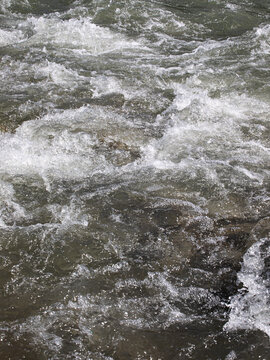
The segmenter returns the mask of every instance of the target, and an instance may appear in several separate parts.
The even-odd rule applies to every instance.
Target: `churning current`
[[[264,0],[0,0],[0,323],[0,360],[186,360],[248,360],[269,359],[270,347],[270,117],[270,2]]]

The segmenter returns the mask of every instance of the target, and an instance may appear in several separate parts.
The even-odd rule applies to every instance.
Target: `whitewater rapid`
[[[0,357],[4,359],[201,359],[267,359],[269,352],[270,318],[269,309],[269,241],[270,179],[269,114],[269,63],[270,41],[269,7],[260,1],[197,1],[179,3],[175,1],[62,1],[56,4],[51,1],[4,0],[0,5],[0,236],[0,283],[3,291],[0,295]]]

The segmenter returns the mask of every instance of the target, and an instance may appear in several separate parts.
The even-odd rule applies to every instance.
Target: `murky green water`
[[[268,1],[242,0],[147,1],[123,0],[76,1],[0,0],[0,7],[0,266],[0,359],[148,360],[216,359],[269,359],[270,313],[269,309],[270,155],[269,143],[270,125],[270,5]]]

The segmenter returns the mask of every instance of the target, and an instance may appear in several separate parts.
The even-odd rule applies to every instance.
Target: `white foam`
[[[14,189],[12,185],[7,183],[3,181],[0,181],[0,227],[7,227],[6,222],[16,222],[16,220],[20,220],[20,219],[25,217],[26,215],[25,209],[16,201]]]
[[[232,350],[225,358],[225,360],[236,360],[237,358],[237,356],[234,350]]]
[[[154,140],[144,147],[144,159],[149,165],[159,169],[173,169],[188,172],[191,178],[196,178],[198,170],[210,183],[219,183],[219,178],[215,170],[217,165],[225,167],[234,159],[239,164],[233,170],[238,172],[239,181],[246,178],[246,181],[262,183],[264,176],[256,172],[245,168],[248,164],[256,164],[263,161],[267,163],[270,152],[269,148],[264,146],[259,139],[251,140],[245,136],[241,127],[243,123],[249,125],[256,118],[264,122],[270,109],[268,104],[246,95],[230,94],[218,98],[210,97],[200,80],[195,75],[183,85],[175,85],[176,96],[171,106],[157,118],[159,124],[166,123],[165,133],[160,139]]]
[[[13,6],[17,6],[25,8],[29,8],[30,6],[29,1],[27,0],[1,0],[0,5],[0,12],[4,13],[5,14],[11,14],[11,11]]]
[[[95,76],[97,77],[91,79],[91,85],[92,85],[94,89],[93,96],[97,97],[101,95],[112,93],[122,93],[123,91],[123,85],[121,81],[115,77],[111,76],[110,77],[103,75],[99,75],[101,76]]]
[[[269,55],[270,53],[270,25],[268,24],[269,25],[262,26],[256,29],[254,41],[256,45],[256,50],[253,51],[253,53],[256,52],[254,53],[258,52],[265,55]]]
[[[235,12],[239,10],[240,8],[240,6],[236,4],[232,3],[231,4],[230,2],[226,4],[225,7],[226,8],[230,10]]]
[[[62,338],[53,333],[50,329],[54,320],[51,317],[45,318],[39,315],[38,316],[34,316],[30,318],[25,322],[19,326],[19,330],[18,333],[31,333],[36,335],[34,341],[36,345],[46,346],[50,350],[54,352],[58,352],[62,347],[63,343]]]
[[[4,13],[8,12],[8,10],[12,4],[13,2],[14,4],[14,0],[1,0],[0,7],[0,11]]]
[[[121,171],[120,167],[115,166],[113,161],[106,157],[107,152],[118,152],[110,147],[111,142],[118,141],[128,144],[138,143],[138,147],[144,140],[144,134],[128,123],[125,117],[111,109],[95,106],[85,106],[78,109],[52,113],[38,119],[25,122],[17,129],[15,134],[4,133],[0,134],[1,145],[0,152],[0,173],[11,175],[40,176],[47,185],[48,190],[50,190],[50,179],[80,179],[98,174],[114,176]],[[130,164],[121,166],[124,172]],[[134,132],[137,137],[134,139]],[[133,133],[128,130],[132,129]]]
[[[61,48],[87,51],[89,53],[93,55],[97,55],[112,51],[130,47],[132,48],[138,46],[138,44],[128,39],[121,35],[114,33],[108,29],[93,24],[89,18],[78,19],[62,20],[59,18],[47,18],[43,17],[35,18],[33,17],[28,19],[28,23],[32,26],[35,33],[29,41],[32,43],[39,43],[45,46],[50,44]]]
[[[32,174],[38,174],[43,177],[49,176],[58,177],[79,177],[92,174],[99,171],[106,171],[106,162],[103,155],[97,155],[93,147],[95,143],[95,137],[90,133],[80,132],[74,133],[68,129],[68,124],[74,123],[78,119],[80,119],[88,113],[87,108],[81,108],[80,110],[74,111],[67,111],[60,114],[51,114],[41,119],[25,122],[17,130],[15,134],[1,134],[1,144],[0,155],[1,159],[0,170],[2,173],[31,175]]]
[[[269,283],[269,279],[264,279],[262,274],[265,268],[265,260],[269,259],[270,253],[270,244],[269,239],[265,238],[259,241],[249,248],[243,259],[243,264],[241,270],[238,274],[239,281],[243,283],[244,293],[242,289],[235,296],[231,297],[230,306],[230,313],[229,320],[224,327],[225,331],[230,331],[240,329],[260,330],[266,333],[270,338],[270,315],[269,302],[270,298]]]
[[[20,42],[23,40],[24,40],[24,36],[21,30],[11,30],[9,31],[0,29],[0,46],[4,46],[9,45]]]
[[[78,83],[79,82],[84,80],[84,77],[78,75],[78,73],[73,70],[67,68],[63,65],[52,62],[47,61],[47,62],[34,67],[35,72],[37,77],[42,76],[47,78],[47,81],[51,81],[57,85],[65,87],[71,87],[77,85]]]
[[[64,226],[68,226],[79,225],[86,227],[87,227],[88,223],[89,216],[85,214],[83,214],[80,207],[76,206],[75,199],[72,199],[70,205],[66,205],[62,206],[58,204],[56,204],[48,206],[48,208],[52,213],[54,217],[54,221],[59,223]]]
[[[11,0],[2,0],[0,6],[0,10],[4,12],[5,12],[8,7],[10,6],[11,2]]]

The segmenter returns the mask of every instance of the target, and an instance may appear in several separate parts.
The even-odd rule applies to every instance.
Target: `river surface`
[[[269,359],[270,347],[270,82],[270,0],[76,0],[0,0],[0,356],[1,360],[136,360],[202,360]]]

